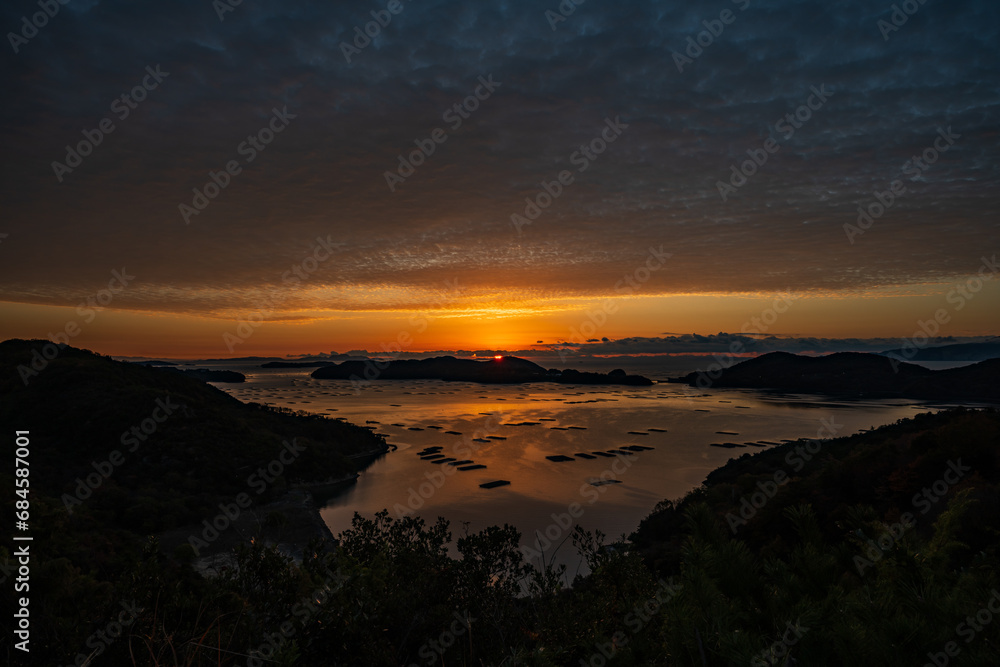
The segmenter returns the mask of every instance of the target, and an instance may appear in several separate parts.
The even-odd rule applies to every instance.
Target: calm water
[[[730,459],[771,446],[721,449],[710,443],[743,443],[824,436],[823,423],[836,425],[840,437],[934,408],[910,400],[838,401],[792,395],[775,396],[749,391],[702,391],[668,383],[646,387],[578,386],[541,383],[509,386],[433,381],[379,381],[357,392],[348,381],[310,379],[310,369],[270,370],[246,367],[247,381],[244,385],[217,385],[240,399],[324,414],[371,427],[398,447],[366,470],[353,488],[328,503],[321,513],[334,535],[349,527],[354,511],[369,517],[385,507],[395,516],[407,511],[432,523],[438,515],[449,519],[454,537],[495,524],[511,523],[522,532],[522,546],[545,547],[548,557],[570,533],[565,518],[574,502],[580,505],[574,522],[614,537],[630,533],[661,499],[678,499],[701,484],[707,474]],[[440,447],[441,454],[487,467],[467,471],[421,459],[417,453],[429,447]],[[633,445],[649,447],[630,456],[600,457],[592,453]],[[555,558],[569,565],[571,576],[579,564],[568,539]],[[508,485],[484,490],[479,484],[497,480],[509,480]],[[546,456],[572,456],[572,461],[552,462]],[[613,480],[619,482],[594,486],[589,482]],[[577,458],[577,453],[591,453],[592,459]]]

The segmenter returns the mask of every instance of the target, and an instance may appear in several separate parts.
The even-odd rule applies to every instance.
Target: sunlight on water
[[[219,385],[239,399],[345,418],[380,433],[397,448],[371,465],[352,488],[328,502],[321,514],[334,535],[349,527],[354,511],[368,517],[385,508],[395,517],[407,511],[432,523],[439,515],[449,519],[454,536],[507,522],[522,531],[522,544],[551,555],[563,540],[555,561],[568,564],[572,576],[579,564],[569,540],[568,516],[588,530],[598,529],[613,538],[631,533],[660,500],[679,498],[701,484],[707,474],[731,458],[768,448],[785,439],[824,437],[824,425],[835,425],[839,437],[910,416],[929,407],[905,400],[842,401],[795,395],[771,395],[753,391],[703,391],[676,384],[657,384],[649,387],[581,386],[553,384],[493,385],[436,381],[381,381],[356,390],[349,381],[311,379],[306,371],[246,369],[245,385]],[[505,479],[510,485],[481,489],[480,484]],[[570,460],[554,461],[547,458],[561,456]],[[459,467],[486,466],[461,471]]]

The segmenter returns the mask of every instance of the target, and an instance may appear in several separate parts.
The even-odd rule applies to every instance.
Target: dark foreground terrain
[[[863,434],[829,441],[789,443],[731,461],[684,498],[660,502],[629,539],[612,543],[553,518],[553,542],[580,550],[593,572],[568,586],[560,572],[528,566],[515,528],[494,526],[477,533],[454,532],[443,518],[431,525],[415,518],[361,517],[335,541],[312,541],[298,563],[253,534],[230,551],[232,561],[205,576],[194,569],[190,544],[168,549],[151,536],[206,519],[216,521],[248,488],[247,475],[276,459],[290,437],[310,445],[268,487],[262,499],[291,485],[352,472],[352,456],[384,446],[366,430],[348,424],[249,407],[190,377],[116,362],[84,351],[65,349],[25,386],[16,369],[37,342],[9,341],[0,345],[0,425],[5,433],[31,429],[31,664],[152,665],[749,665],[995,665],[1000,643],[1000,457],[1000,412],[962,409],[919,416]],[[63,499],[116,448],[125,458],[81,504],[68,506]],[[132,452],[120,440],[134,424],[142,424],[165,395],[178,408]],[[8,541],[0,550],[3,603],[11,610],[16,563]],[[24,664],[8,630],[0,642],[0,662]],[[12,465],[0,471],[3,489],[15,488]],[[7,493],[5,521],[12,526],[15,496]]]

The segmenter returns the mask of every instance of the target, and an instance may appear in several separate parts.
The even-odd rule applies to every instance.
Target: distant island
[[[498,384],[507,384],[533,382],[548,382],[568,384],[597,384],[652,385],[654,381],[639,375],[629,375],[619,368],[606,374],[573,370],[546,369],[530,361],[512,356],[500,357],[484,361],[461,359],[451,356],[443,356],[419,360],[365,361],[353,360],[316,369],[310,376],[316,379],[349,379],[358,381],[430,379]]]
[[[929,400],[963,400],[1000,402],[1000,359],[992,359],[963,367],[936,371],[876,354],[842,352],[818,357],[803,356],[782,352],[774,352],[736,364],[730,368],[713,371],[698,371],[669,381],[701,387],[771,389],[792,392],[833,394],[875,398],[909,398]]]
[[[245,375],[236,371],[225,370],[197,369],[180,369],[165,367],[164,370],[183,373],[185,375],[206,382],[233,383],[241,383],[246,381]]]
[[[329,366],[334,364],[334,362],[326,361],[294,362],[282,361],[272,361],[260,365],[261,368],[278,368],[282,369],[295,368],[308,368]]]
[[[1000,342],[983,342],[981,343],[962,343],[921,348],[900,348],[883,351],[879,354],[909,361],[982,361],[994,358],[1000,358]]]

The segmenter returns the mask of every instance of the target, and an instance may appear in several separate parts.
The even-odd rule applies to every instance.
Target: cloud
[[[479,301],[609,294],[617,279],[643,262],[651,245],[674,253],[669,266],[650,277],[645,294],[781,291],[864,292],[878,286],[947,281],[976,269],[984,236],[995,235],[1000,191],[983,185],[996,180],[1000,70],[991,27],[1000,24],[1000,5],[979,2],[927,3],[885,42],[876,24],[891,13],[891,3],[751,2],[744,12],[734,3],[585,3],[553,31],[543,12],[556,2],[410,2],[348,65],[340,48],[382,3],[290,4],[270,0],[242,3],[222,21],[204,0],[151,4],[73,1],[0,67],[10,103],[0,110],[5,243],[0,286],[7,301],[70,305],[100,287],[110,270],[127,265],[138,281],[115,306],[210,314],[248,308],[265,285],[285,290],[290,308],[424,307],[446,281],[460,278]],[[842,227],[856,219],[856,208],[897,179],[905,162],[932,144],[940,126],[960,132],[962,139],[914,182],[889,212],[851,246]],[[629,127],[519,236],[509,219],[563,170],[576,170],[570,157],[616,116]],[[723,203],[715,185],[770,136],[781,146],[743,187]],[[726,7],[736,20],[681,74],[671,57]],[[232,159],[243,169],[188,226],[177,209]],[[59,184],[51,165],[108,116],[117,127]],[[437,128],[448,138],[392,193],[383,175]],[[125,119],[117,120],[110,103],[141,81],[146,67],[158,65],[171,74]],[[308,257],[318,238],[345,243],[345,251],[290,289],[281,275]],[[237,147],[285,106],[296,118],[247,164]],[[442,117],[491,74],[501,85],[454,131]],[[775,124],[806,102],[813,85],[833,91],[828,101],[787,140]],[[12,28],[35,5],[9,2],[0,12],[0,23]]]

